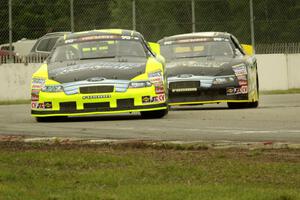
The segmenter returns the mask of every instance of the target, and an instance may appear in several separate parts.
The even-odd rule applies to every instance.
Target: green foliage
[[[70,31],[70,0],[12,0],[13,5],[12,9],[13,13],[13,40],[15,41],[25,37],[31,39],[35,39],[49,32],[58,31]],[[187,33],[192,31],[191,0],[136,0],[136,24],[137,30],[143,34],[148,41],[156,41],[166,36],[183,33]],[[300,42],[300,4],[299,0],[253,0],[255,20],[255,38],[257,43]],[[237,36],[242,43],[250,43],[250,17],[249,0],[195,0],[196,31],[224,31],[232,33]],[[75,31],[106,28],[118,28],[133,29],[132,10],[132,0],[74,0]],[[0,28],[0,44],[4,43],[8,41],[8,4],[3,2],[0,6],[0,22],[2,25]]]

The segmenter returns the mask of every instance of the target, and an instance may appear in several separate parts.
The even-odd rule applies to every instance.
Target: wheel
[[[36,121],[39,122],[60,122],[68,118],[64,116],[59,116],[57,117],[36,117]]]
[[[141,117],[145,119],[148,119],[161,118],[168,114],[168,109],[162,109],[164,110],[148,111],[141,111]]]
[[[248,103],[247,102],[245,103],[246,102],[239,103],[235,103],[229,102],[227,103],[228,107],[228,108],[233,109],[249,108],[248,107]]]

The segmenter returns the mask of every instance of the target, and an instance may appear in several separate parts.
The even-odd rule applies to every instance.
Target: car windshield
[[[77,42],[72,42],[56,47],[50,59],[50,63],[53,62],[60,62],[76,60],[81,60],[100,59],[120,57],[141,57],[145,58],[147,56],[146,51],[142,44],[139,40],[95,40],[91,41]]]
[[[161,52],[162,54],[166,59],[168,61],[176,59],[185,58],[207,57],[218,56],[233,56],[233,51],[229,41],[202,41],[200,42],[178,42],[163,44],[161,47]]]

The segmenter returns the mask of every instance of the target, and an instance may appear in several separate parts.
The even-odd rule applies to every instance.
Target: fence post
[[[191,4],[192,16],[192,32],[196,32],[196,28],[195,15],[195,1],[193,0],[191,0]]]
[[[12,44],[12,0],[8,0],[9,12],[9,61],[12,62],[12,54],[13,56],[12,51],[13,51]]]
[[[134,0],[132,0],[132,24],[133,30],[136,30],[136,1]]]
[[[250,0],[249,4],[250,6],[250,18],[251,34],[251,44],[253,48],[253,52],[255,55],[255,35],[254,24],[254,20],[253,5],[253,0]]]
[[[74,29],[74,0],[70,0],[70,14],[71,28],[71,32],[72,32],[76,31]]]

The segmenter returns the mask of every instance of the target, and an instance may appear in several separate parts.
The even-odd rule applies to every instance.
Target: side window
[[[36,49],[37,51],[46,52],[50,52],[54,46],[58,38],[59,37],[54,37],[56,38],[47,38],[43,39],[39,42],[37,47]]]
[[[246,55],[245,54],[242,47],[241,46],[238,41],[234,36],[230,36],[231,40],[234,45],[235,49],[238,49],[242,55]]]

